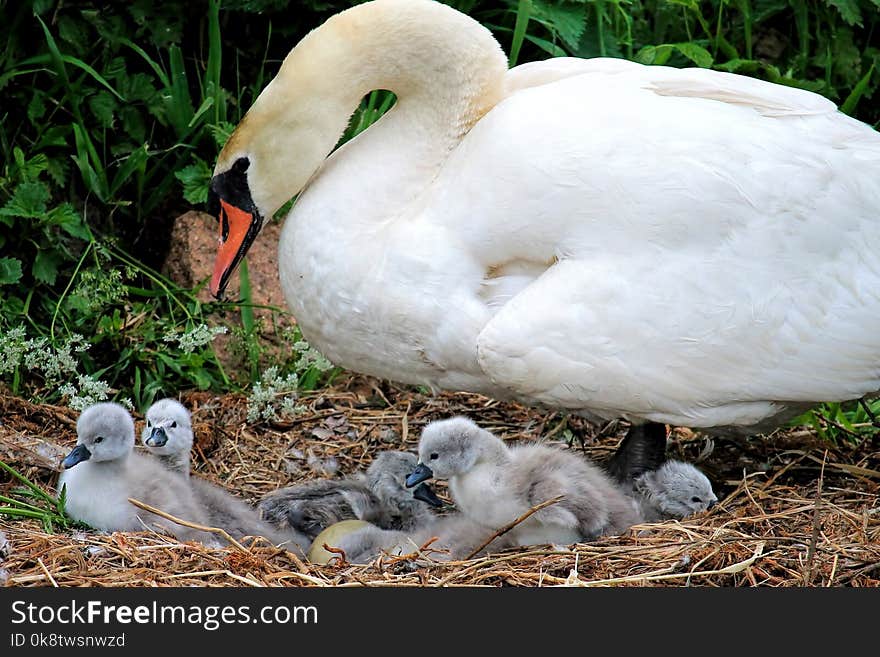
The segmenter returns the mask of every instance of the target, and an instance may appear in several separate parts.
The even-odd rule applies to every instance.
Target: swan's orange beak
[[[250,163],[247,158],[238,158],[230,169],[213,177],[208,196],[208,211],[217,215],[219,228],[219,244],[210,286],[211,293],[218,299],[222,297],[232,273],[245,255],[262,227],[262,218],[251,196],[246,173]]]
[[[251,244],[248,236],[255,219],[255,214],[240,209],[220,199],[220,207],[218,220],[219,234],[219,244],[210,285],[211,293],[218,299],[222,296],[231,275]]]

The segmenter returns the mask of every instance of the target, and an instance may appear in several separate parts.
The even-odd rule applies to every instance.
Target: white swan
[[[263,222],[294,194],[302,191],[284,226],[279,246],[279,270],[286,299],[307,340],[342,367],[395,380],[550,405],[606,418],[619,417],[698,427],[772,425],[819,401],[854,399],[880,389],[880,135],[814,93],[722,72],[645,66],[621,60],[561,58],[507,69],[505,56],[488,29],[445,5],[425,0],[375,0],[337,14],[300,41],[234,132],[217,160],[211,194],[220,204],[220,245],[211,286],[218,296]],[[328,157],[363,94],[378,87],[395,91],[398,104],[378,123]]]

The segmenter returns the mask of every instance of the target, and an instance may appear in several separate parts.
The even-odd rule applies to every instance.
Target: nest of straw
[[[637,526],[624,535],[566,547],[540,546],[505,551],[465,561],[442,561],[429,545],[413,547],[412,554],[380,557],[368,565],[353,565],[340,560],[327,565],[307,564],[288,551],[259,541],[223,548],[211,548],[151,532],[44,531],[38,521],[0,517],[0,528],[9,538],[11,552],[0,564],[0,581],[9,586],[361,586],[880,586],[880,446],[873,440],[834,445],[801,427],[759,437],[711,439],[687,430],[674,430],[669,443],[670,456],[697,462],[713,482],[721,503],[709,512],[684,520]],[[341,476],[366,468],[377,452],[389,449],[415,450],[422,426],[432,420],[462,413],[504,438],[514,440],[561,440],[599,462],[611,455],[627,429],[624,422],[599,427],[565,414],[494,401],[476,394],[428,394],[353,374],[334,387],[304,396],[305,411],[293,420],[258,426],[245,424],[246,402],[243,396],[190,393],[182,399],[192,411],[196,437],[193,471],[253,503],[270,490],[318,477]],[[0,394],[0,457],[54,496],[59,460],[75,443],[75,412]],[[7,494],[16,485],[0,473],[0,494]]]

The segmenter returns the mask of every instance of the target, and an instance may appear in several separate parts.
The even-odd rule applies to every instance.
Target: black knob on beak
[[[164,428],[160,427],[154,427],[146,441],[147,446],[153,446],[160,447],[165,445],[168,439]]]

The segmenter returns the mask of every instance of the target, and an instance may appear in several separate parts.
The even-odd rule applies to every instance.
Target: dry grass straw
[[[76,531],[46,534],[35,521],[0,519],[13,551],[0,565],[0,580],[11,586],[682,586],[880,586],[880,450],[875,443],[833,446],[803,428],[755,438],[714,438],[714,448],[700,465],[715,484],[722,503],[711,512],[685,520],[638,526],[625,535],[567,547],[534,546],[461,561],[446,561],[427,544],[404,556],[383,556],[368,565],[303,563],[295,554],[258,540],[216,549],[151,532],[103,533]],[[462,413],[505,438],[521,440],[562,439],[598,462],[612,453],[626,428],[622,424],[596,428],[580,419],[467,394],[428,395],[354,375],[333,388],[306,397],[307,412],[288,422],[255,427],[244,424],[245,400],[240,396],[187,395],[183,400],[194,413],[195,438],[194,471],[252,502],[278,487],[322,476],[340,476],[365,468],[379,450],[415,448],[422,425],[431,420]],[[13,397],[0,395],[0,457],[54,494],[58,460],[75,442],[75,413],[56,407],[34,405]],[[670,438],[670,455],[692,461],[709,451],[704,437],[679,429]],[[0,480],[0,494],[6,494],[13,484]]]

